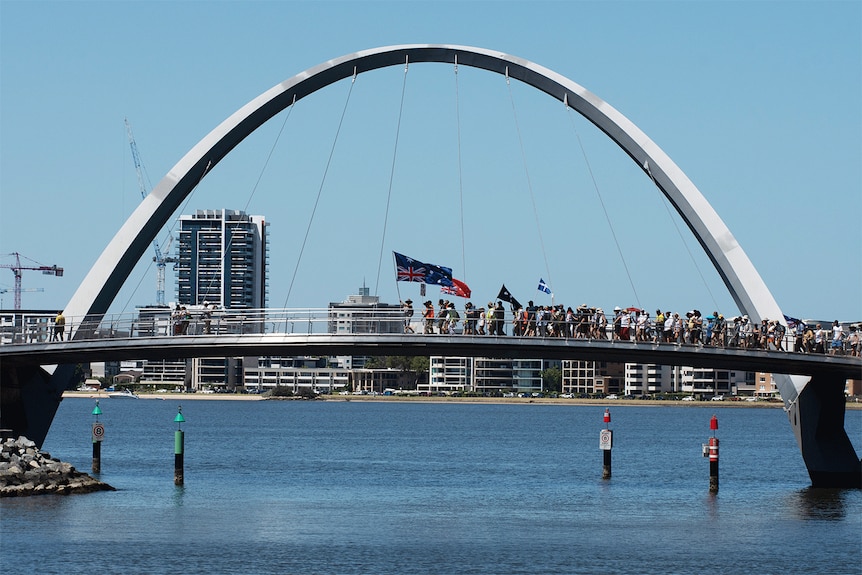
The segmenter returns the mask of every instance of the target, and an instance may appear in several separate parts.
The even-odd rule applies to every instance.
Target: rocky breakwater
[[[78,471],[70,464],[51,457],[49,453],[40,451],[34,442],[22,436],[17,439],[7,439],[2,442],[2,452],[0,452],[0,497],[12,497],[45,494],[61,494],[84,493],[106,490],[115,490],[110,485],[103,483],[84,473]]]

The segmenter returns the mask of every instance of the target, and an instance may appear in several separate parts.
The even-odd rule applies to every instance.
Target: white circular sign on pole
[[[600,433],[600,445],[599,443],[600,450],[611,450],[612,446],[612,431],[608,429],[603,429]]]
[[[92,438],[94,442],[103,440],[105,431],[103,423],[93,423],[92,430]]]

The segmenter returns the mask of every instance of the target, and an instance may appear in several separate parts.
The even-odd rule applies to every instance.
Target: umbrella
[[[641,309],[637,307],[630,307],[624,311],[631,312],[635,311],[640,313]]]

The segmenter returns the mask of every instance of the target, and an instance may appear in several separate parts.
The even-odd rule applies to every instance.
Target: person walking
[[[412,318],[414,314],[412,303],[413,303],[411,299],[408,299],[403,302],[402,306],[402,310],[404,317],[404,333],[415,333],[411,325]]]
[[[65,323],[65,318],[61,309],[55,318],[54,324],[54,328],[51,340],[54,341],[64,341]]]
[[[843,347],[844,343],[844,334],[843,329],[838,320],[834,320],[832,328],[832,337],[830,349],[830,355],[843,355],[844,353]]]

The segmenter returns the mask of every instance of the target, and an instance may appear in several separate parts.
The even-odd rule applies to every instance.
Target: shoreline
[[[686,402],[674,400],[605,399],[563,398],[532,398],[472,397],[381,395],[335,395],[325,396],[317,401],[354,402],[369,402],[470,403],[527,405],[531,404],[570,405],[592,405],[608,407],[616,405],[653,407],[676,406],[682,407],[745,408],[783,408],[783,402],[759,401],[755,402],[739,401],[696,401]],[[253,394],[232,394],[166,393],[138,394],[139,399],[152,400],[211,401],[215,400],[230,401],[303,401],[299,398],[269,398]],[[106,392],[87,392],[65,391],[62,398],[101,399],[111,399]],[[847,410],[862,410],[862,403],[849,403],[845,404]]]

